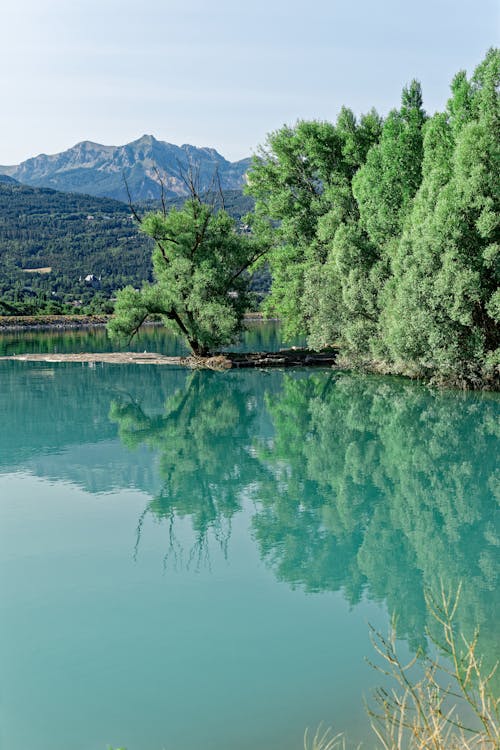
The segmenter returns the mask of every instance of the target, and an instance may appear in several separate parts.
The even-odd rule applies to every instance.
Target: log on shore
[[[59,363],[68,362],[94,364],[100,363],[113,364],[149,364],[188,367],[194,369],[203,369],[220,370],[250,368],[316,367],[321,366],[326,367],[334,365],[337,353],[334,349],[323,352],[315,352],[304,349],[293,348],[272,352],[226,353],[217,354],[206,357],[184,356],[168,356],[156,353],[119,352],[107,353],[73,353],[21,354],[0,357],[0,361],[8,360],[13,361]]]
[[[279,367],[324,366],[332,366],[336,362],[337,351],[332,349],[324,352],[316,352],[306,349],[293,348],[289,349],[282,349],[276,352],[232,353],[220,355],[221,359],[229,362],[231,368],[256,368]]]

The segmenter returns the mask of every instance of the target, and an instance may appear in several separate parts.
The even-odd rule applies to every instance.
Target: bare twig
[[[134,218],[138,223],[138,224],[142,224],[142,219],[137,212],[132,202],[131,196],[128,183],[124,173],[122,170],[122,176],[125,186],[128,198],[128,204],[131,212]]]
[[[154,171],[157,177],[161,187],[161,200],[163,217],[165,218],[167,214],[165,195],[165,184],[164,179],[161,175],[157,166],[154,166]]]

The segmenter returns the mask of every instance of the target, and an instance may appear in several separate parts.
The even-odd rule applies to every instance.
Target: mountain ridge
[[[153,135],[144,134],[140,138],[120,146],[110,146],[87,140],[81,141],[64,151],[49,155],[44,153],[31,157],[17,165],[0,166],[0,173],[32,187],[44,187],[66,192],[73,192],[123,201],[128,201],[127,185],[133,201],[157,199],[161,196],[161,180],[163,180],[166,197],[174,198],[189,195],[189,190],[184,179],[191,168],[197,179],[200,192],[207,190],[217,172],[223,190],[241,189],[245,183],[245,176],[251,162],[250,158],[230,162],[211,147],[198,147],[187,144],[180,146],[156,139]]]

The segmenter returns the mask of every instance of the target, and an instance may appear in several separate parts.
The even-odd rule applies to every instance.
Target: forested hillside
[[[107,297],[116,289],[128,283],[136,284],[149,277],[151,252],[147,238],[139,233],[127,206],[116,201],[29,187],[1,181],[0,186],[0,253],[2,260],[2,273],[0,279],[0,295],[4,301],[13,302],[45,295],[60,300],[89,299],[98,289]],[[86,276],[95,276],[91,281],[85,282]]]
[[[0,311],[4,314],[11,312],[33,314],[42,308],[49,312],[60,312],[62,306],[81,301],[84,305],[94,301],[96,311],[119,289],[128,284],[138,287],[151,276],[151,243],[147,236],[139,231],[128,205],[113,200],[26,186],[9,177],[0,175],[0,254],[2,265],[0,277]],[[226,191],[224,195],[224,202],[229,213],[238,220],[253,206],[253,200],[239,191]],[[141,211],[158,209],[159,202],[151,201],[137,208]],[[259,275],[255,281],[255,289],[266,288],[266,279]],[[168,201],[168,205],[182,205],[184,197]],[[95,277],[86,281],[87,276]]]

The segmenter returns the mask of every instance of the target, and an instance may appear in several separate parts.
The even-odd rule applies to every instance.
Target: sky
[[[171,143],[213,147],[232,161],[252,154],[270,131],[300,119],[334,120],[343,104],[350,107],[357,115],[374,107],[383,114],[398,105],[402,87],[415,77],[422,82],[425,108],[431,113],[444,107],[453,75],[462,68],[471,73],[489,48],[500,43],[500,3],[496,0],[254,0],[242,3],[237,0],[71,0],[3,0],[0,27],[0,89],[3,101],[0,110],[0,165],[14,164],[40,153],[57,153],[83,140],[119,146],[147,133]]]

